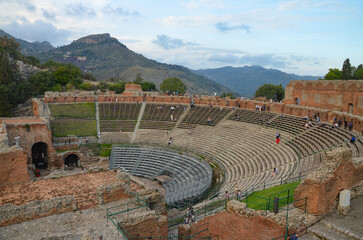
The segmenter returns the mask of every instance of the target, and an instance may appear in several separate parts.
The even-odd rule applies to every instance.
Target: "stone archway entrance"
[[[64,165],[68,167],[73,166],[78,166],[79,158],[80,157],[75,154],[70,154],[66,156],[64,161]]]
[[[34,164],[36,169],[47,169],[48,167],[48,147],[46,143],[42,142],[38,142],[33,145],[31,150],[32,156],[32,164]]]

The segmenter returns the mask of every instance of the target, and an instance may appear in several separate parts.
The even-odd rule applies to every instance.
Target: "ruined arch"
[[[38,142],[34,144],[33,145],[31,151],[32,160],[32,164],[34,164],[36,169],[47,169],[48,167],[48,146],[46,143],[42,142]]]
[[[69,167],[70,166],[79,166],[79,162],[80,158],[79,154],[72,152],[67,154],[64,157],[64,165]]]

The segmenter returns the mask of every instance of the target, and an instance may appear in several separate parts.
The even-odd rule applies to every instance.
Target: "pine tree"
[[[351,66],[349,58],[348,58],[344,61],[342,69],[342,76],[341,74],[342,79],[343,79],[347,80],[352,78],[351,70]]]

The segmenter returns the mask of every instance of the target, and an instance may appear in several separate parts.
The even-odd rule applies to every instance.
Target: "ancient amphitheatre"
[[[0,235],[7,239],[95,239],[101,233],[105,239],[275,239],[285,239],[286,229],[289,235],[296,230],[304,234],[300,239],[327,239],[318,230],[324,226],[342,239],[363,239],[363,233],[354,224],[347,230],[315,223],[336,208],[340,191],[350,190],[352,198],[362,196],[363,168],[361,158],[363,154],[363,81],[354,80],[338,81],[293,81],[286,87],[285,100],[281,103],[265,101],[234,99],[205,96],[170,96],[152,92],[142,92],[139,85],[130,84],[122,94],[96,92],[46,92],[44,98],[32,100],[33,118],[1,118],[0,137],[1,141],[0,158],[1,164]],[[245,203],[234,201],[236,189],[246,199],[253,191],[306,179],[295,189],[294,200],[290,202],[290,220],[286,221],[286,206],[278,215],[268,211],[247,209]],[[102,144],[112,150],[110,158],[95,155],[87,146],[94,143]],[[194,206],[196,213],[197,223],[175,225],[184,219],[185,207]],[[352,129],[344,128],[344,123],[338,128],[330,127],[335,119],[345,119]],[[75,127],[91,134],[85,136],[81,131],[73,135],[63,133]],[[276,143],[276,132],[281,135],[280,142]],[[74,114],[69,109],[70,105],[78,109]],[[356,142],[350,143],[351,135],[356,136]],[[324,125],[316,123],[316,115]],[[36,178],[37,169],[42,176]],[[271,173],[275,167],[279,173]],[[255,108],[262,105],[262,111]],[[91,111],[82,111],[91,107]],[[311,126],[305,126],[311,120]]]

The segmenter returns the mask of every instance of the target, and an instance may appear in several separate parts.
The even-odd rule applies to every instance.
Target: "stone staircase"
[[[330,214],[325,218],[311,227],[307,229],[307,234],[301,236],[299,239],[304,240],[314,240],[318,239],[329,240],[363,240],[363,226],[362,222],[363,204],[363,197],[352,199],[351,204],[351,209],[350,213],[346,216],[339,215],[337,212]]]

